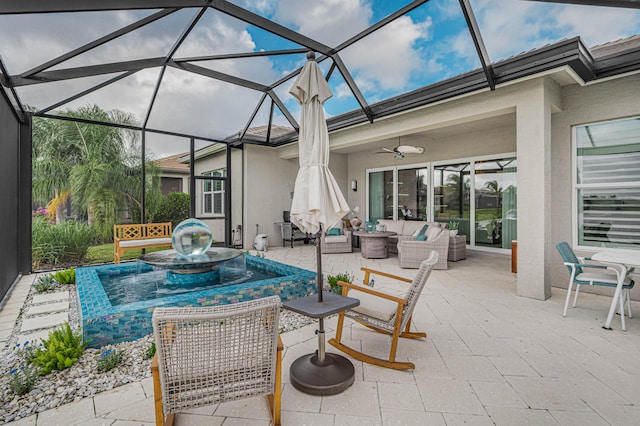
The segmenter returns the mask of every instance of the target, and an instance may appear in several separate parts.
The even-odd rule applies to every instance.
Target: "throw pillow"
[[[341,235],[341,229],[339,228],[330,228],[328,232],[327,231],[327,235],[332,236],[337,236]]]
[[[424,234],[420,234],[416,236],[416,241],[426,241],[427,239],[426,235]]]

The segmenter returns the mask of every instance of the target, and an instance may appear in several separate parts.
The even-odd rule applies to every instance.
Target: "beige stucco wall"
[[[513,118],[513,123],[509,126],[492,129],[482,133],[465,133],[433,140],[423,137],[407,137],[402,139],[402,143],[426,147],[424,153],[407,155],[404,159],[396,160],[389,154],[375,154],[379,149],[379,145],[373,143],[365,151],[348,155],[348,168],[347,183],[356,178],[359,187],[356,192],[349,190],[347,199],[351,207],[359,206],[361,211],[357,214],[363,221],[366,217],[366,169],[394,166],[407,167],[417,166],[423,163],[496,154],[513,153],[516,149],[515,116],[510,114]]]
[[[243,152],[239,149],[232,149],[231,162],[231,180],[232,206],[231,219],[233,228],[242,223],[242,187],[243,165]],[[200,218],[211,227],[213,234],[214,241],[225,241],[225,223],[224,218],[206,218],[203,213],[202,196],[203,181],[196,180],[196,217]],[[215,154],[195,161],[194,174],[197,176],[203,173],[223,168],[226,168],[226,151],[223,150]],[[188,179],[186,183],[188,193],[189,184]]]
[[[181,179],[182,191],[184,193],[189,193],[189,174],[170,172],[162,172],[161,175],[163,177],[177,178]]]
[[[298,159],[280,159],[277,151],[272,148],[251,145],[245,147],[246,160],[245,189],[245,230],[244,247],[251,250],[256,236],[256,223],[258,227],[258,234],[268,234],[269,246],[282,246],[280,227],[274,223],[283,221],[283,210],[291,210],[291,193],[294,189],[295,181],[299,166]],[[348,160],[346,155],[338,154],[332,154],[330,158],[329,167],[345,196],[347,196]]]
[[[640,115],[640,74],[586,86],[572,85],[562,88],[563,110],[553,115],[552,122],[552,145],[551,149],[552,167],[552,190],[551,195],[552,217],[552,237],[548,242],[549,250],[555,250],[555,243],[563,240],[572,244],[574,236],[572,216],[572,171],[575,166],[572,162],[572,143],[571,127],[577,125]],[[568,273],[559,256],[556,252],[550,261],[552,285],[566,288],[568,280]],[[640,299],[640,289],[634,288],[631,295],[635,300]],[[577,251],[578,256],[591,256],[593,251]],[[594,291],[611,295],[610,290],[595,287]]]

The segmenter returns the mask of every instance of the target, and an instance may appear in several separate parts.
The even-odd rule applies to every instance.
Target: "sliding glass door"
[[[517,211],[516,196],[517,192],[516,179],[516,158],[506,158],[497,160],[479,161],[474,163],[475,173],[475,245],[480,246],[500,248],[511,248],[511,240],[517,239]]]
[[[434,195],[434,220],[440,222],[448,223],[453,221],[459,223],[459,235],[466,235],[468,245],[470,242],[470,222],[471,208],[470,204],[471,188],[471,169],[469,161],[464,163],[440,165],[434,166],[434,183],[433,187]]]
[[[393,167],[368,171],[368,216],[370,221],[381,219],[396,219],[434,221],[446,223],[455,222],[459,223],[459,235],[466,235],[467,243],[472,247],[483,247],[501,249],[510,249],[512,240],[517,239],[517,207],[516,158],[509,156],[496,159],[488,159],[484,158],[404,168]],[[432,169],[432,182],[429,178]]]

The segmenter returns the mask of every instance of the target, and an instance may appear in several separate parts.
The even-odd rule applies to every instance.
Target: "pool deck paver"
[[[627,319],[627,332],[621,332],[618,321],[611,332],[601,329],[610,304],[611,297],[582,293],[577,309],[571,309],[566,319],[561,316],[565,290],[553,288],[551,298],[544,302],[515,296],[516,275],[510,272],[509,256],[468,251],[466,260],[450,264],[450,269],[433,272],[414,312],[414,327],[429,333],[425,340],[400,340],[397,357],[415,362],[414,371],[394,371],[353,360],[356,373],[355,384],[339,395],[314,396],[301,393],[290,384],[288,371],[293,360],[317,349],[316,323],[284,334],[282,425],[370,425],[636,425],[640,422],[640,318]],[[14,425],[154,425],[152,382],[149,378],[16,421]],[[176,425],[266,425],[270,424],[265,399],[261,397],[196,409],[176,416]],[[413,278],[416,271],[400,269],[396,257],[385,259],[364,259],[357,253],[323,255],[324,274],[350,272],[361,279],[360,266],[366,266]],[[351,344],[382,356],[388,355],[389,339],[350,322],[342,336]],[[297,245],[292,248],[268,248],[266,258],[315,270],[315,247]],[[0,337],[20,312],[13,294],[0,314]],[[398,283],[377,278],[376,287],[398,291]],[[29,276],[14,290],[25,297],[34,276]],[[333,336],[337,320],[333,316],[325,321],[327,339]],[[328,344],[329,353],[336,350]]]

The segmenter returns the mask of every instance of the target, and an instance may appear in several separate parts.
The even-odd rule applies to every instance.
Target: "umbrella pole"
[[[321,234],[322,230],[319,230],[316,234],[315,240],[316,242],[317,268],[317,281],[318,299],[318,303],[323,303],[323,297],[322,293],[323,287],[322,262],[321,251]],[[325,360],[326,350],[325,341],[324,318],[319,318],[318,337],[318,352],[317,354],[319,363],[324,364]]]

